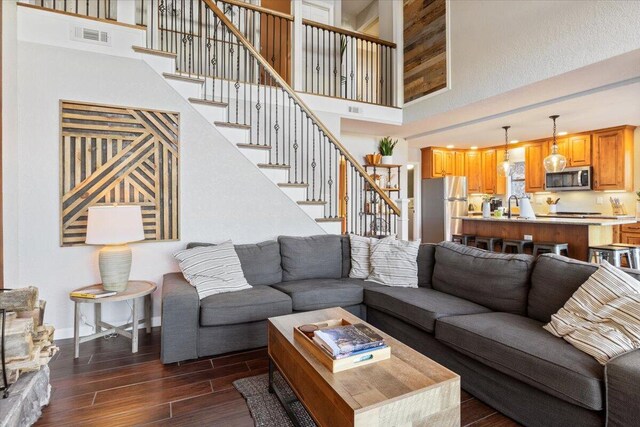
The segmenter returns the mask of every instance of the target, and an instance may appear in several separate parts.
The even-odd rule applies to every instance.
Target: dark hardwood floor
[[[160,362],[160,329],[155,327],[151,334],[140,333],[139,352],[135,355],[130,352],[130,341],[122,337],[95,340],[81,345],[80,359],[73,360],[73,340],[58,340],[60,351],[50,363],[52,390],[51,401],[36,426],[129,426],[133,425],[202,426],[253,426],[253,421],[244,399],[231,384],[237,379],[267,373],[268,365],[266,348],[211,358],[205,358],[178,364],[164,365]],[[463,391],[461,409],[463,426],[483,427],[488,426],[511,427],[517,424]]]

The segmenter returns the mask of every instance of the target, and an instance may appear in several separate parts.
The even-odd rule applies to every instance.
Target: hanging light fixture
[[[514,167],[510,162],[508,148],[509,139],[508,138],[508,130],[511,126],[503,126],[505,133],[505,147],[504,160],[498,164],[497,168],[498,176],[503,177],[511,176],[514,171]]]
[[[566,157],[558,153],[557,137],[556,120],[560,115],[553,115],[548,117],[553,120],[553,142],[551,154],[545,158],[543,163],[545,168],[546,172],[560,172],[564,170],[566,166]]]

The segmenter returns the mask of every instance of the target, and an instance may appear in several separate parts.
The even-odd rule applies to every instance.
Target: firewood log
[[[26,288],[22,288],[9,291],[0,292],[0,309],[4,309],[8,311],[33,311],[38,301],[38,289],[35,287],[28,287]]]

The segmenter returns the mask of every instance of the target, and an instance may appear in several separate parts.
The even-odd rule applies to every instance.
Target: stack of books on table
[[[356,324],[340,326],[318,330],[314,334],[313,341],[331,357],[334,359],[340,359],[387,348],[387,346],[383,338],[366,325],[360,323]]]

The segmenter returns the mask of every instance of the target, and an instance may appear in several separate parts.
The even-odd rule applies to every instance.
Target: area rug
[[[242,394],[246,401],[256,426],[265,427],[280,427],[289,426],[293,427],[293,424],[275,394],[268,393],[268,373],[256,376],[237,380],[233,383],[234,387]],[[299,421],[301,426],[306,427],[315,427],[316,425],[300,402],[297,401],[291,404],[294,413]],[[281,390],[286,400],[294,399],[295,395],[286,382],[278,372],[274,372],[274,381],[277,388]]]

